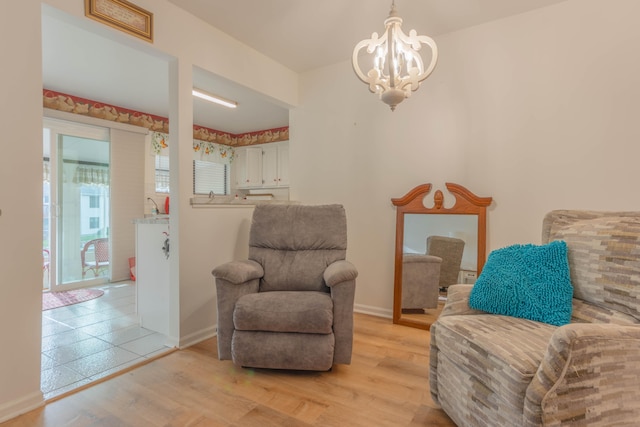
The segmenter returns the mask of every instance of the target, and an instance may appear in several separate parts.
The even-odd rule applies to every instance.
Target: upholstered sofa
[[[454,285],[449,288],[447,302],[440,317],[430,328],[430,389],[433,398],[458,426],[622,426],[640,425],[640,212],[551,211],[543,220],[542,244],[558,240],[565,241],[573,299],[569,296],[570,322],[561,326],[515,317],[493,314],[470,308],[469,301],[475,285]]]

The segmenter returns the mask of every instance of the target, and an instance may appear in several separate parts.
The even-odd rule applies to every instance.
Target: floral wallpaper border
[[[102,119],[144,127],[153,131],[167,133],[169,132],[169,118],[144,113],[83,98],[43,88],[43,106],[46,108],[94,117]],[[244,146],[289,140],[289,126],[241,134],[232,134],[201,126],[194,125],[193,139],[231,146]]]
[[[234,147],[228,145],[215,143],[208,141],[193,139],[193,149],[194,153],[200,153],[200,158],[206,160],[221,163],[231,163],[235,158],[235,151]],[[168,134],[161,132],[155,131],[152,133],[151,144],[151,149],[154,154],[159,155],[169,155],[166,151],[169,147]]]

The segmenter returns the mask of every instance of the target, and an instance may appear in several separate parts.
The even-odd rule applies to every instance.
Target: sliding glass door
[[[48,270],[50,287],[78,287],[105,282],[110,278],[110,246],[109,242],[110,226],[110,154],[109,134],[107,129],[48,120],[45,124],[45,172],[48,168],[48,180],[45,178],[43,208],[44,213],[43,260],[47,255],[49,259],[48,269],[43,265],[46,286],[46,270]],[[49,149],[47,157],[47,144]]]

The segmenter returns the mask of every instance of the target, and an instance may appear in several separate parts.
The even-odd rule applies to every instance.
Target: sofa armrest
[[[333,263],[328,266],[324,273],[324,278],[325,282],[330,289],[330,292],[333,303],[333,330],[335,339],[334,354],[334,364],[350,364],[352,355],[353,337],[353,316],[355,293],[355,280],[358,274],[357,270],[354,265],[347,261],[342,260]]]
[[[324,272],[324,281],[328,287],[332,287],[337,284],[347,281],[351,281],[356,279],[358,275],[358,271],[353,264],[345,260],[343,260],[334,262],[327,267]]]
[[[640,386],[637,379],[640,375],[640,326],[625,326],[610,324],[577,323],[561,326],[554,332],[541,364],[527,389],[524,405],[524,425],[553,425],[572,420],[584,420],[589,415],[603,417],[599,422],[605,424],[612,421],[605,413],[615,413],[615,422],[627,425],[634,425],[640,417]],[[605,403],[607,407],[600,413],[594,413],[593,409]]]
[[[448,287],[447,292],[447,300],[440,316],[462,315],[479,314],[485,313],[484,311],[472,309],[469,305],[469,299],[473,285],[469,284],[456,284]]]
[[[261,278],[264,274],[264,268],[258,263],[251,260],[246,260],[242,261],[234,261],[223,264],[215,268],[212,272],[214,277],[226,280],[228,282],[235,284],[240,284],[254,279]]]

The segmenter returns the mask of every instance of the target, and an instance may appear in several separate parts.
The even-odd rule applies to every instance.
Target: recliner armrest
[[[618,418],[622,424],[628,424],[622,420],[636,419],[640,409],[637,380],[640,375],[640,366],[637,362],[640,351],[640,328],[636,325],[597,324],[591,323],[573,323],[562,326],[555,330],[541,363],[526,392],[524,408],[524,425],[528,426],[553,424],[580,414],[590,414],[599,403],[614,405],[618,414],[629,414]]]
[[[330,289],[331,297],[333,301],[333,330],[335,338],[334,359],[334,364],[347,364],[351,363],[351,359],[353,342],[353,315],[356,279],[359,274],[355,266],[346,260],[340,260],[329,265],[325,270],[323,276],[325,283]]]
[[[351,262],[344,260],[340,260],[342,261],[337,261],[329,265],[324,272],[324,281],[328,287],[333,287],[333,286],[346,281],[354,280],[358,277],[358,272],[355,266]]]
[[[251,280],[261,278],[264,274],[264,268],[258,263],[251,260],[244,260],[242,261],[234,261],[223,264],[215,268],[212,272],[213,276],[227,281],[234,284],[241,284]]]

